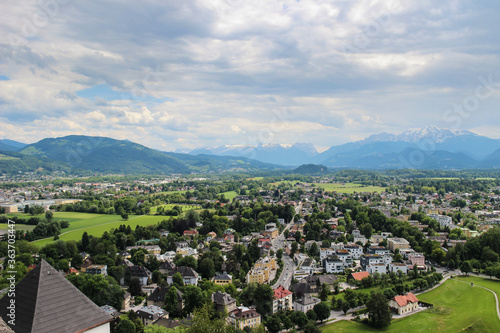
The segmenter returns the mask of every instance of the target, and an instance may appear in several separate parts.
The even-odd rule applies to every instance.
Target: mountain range
[[[18,152],[4,151],[0,152],[0,173],[10,173],[20,171],[31,171],[45,169],[49,171],[60,170],[87,171],[103,173],[150,174],[191,173],[201,173],[231,171],[250,171],[279,169],[278,165],[272,165],[242,157],[217,156],[199,155],[195,156],[184,154],[162,152],[127,140],[119,140],[103,137],[95,137],[75,135],[65,137],[44,139],[36,143],[24,146]]]
[[[229,145],[193,150],[188,154],[158,151],[127,140],[117,140],[109,138],[74,135],[58,138],[48,138],[29,145],[10,140],[0,140],[0,173],[8,173],[40,170],[87,171],[105,173],[140,173],[145,174],[198,173],[232,171],[248,171],[284,169],[306,164],[316,164],[331,168],[394,169],[404,168],[419,169],[440,169],[500,168],[500,140],[478,135],[470,131],[442,129],[430,126],[422,129],[407,130],[399,134],[382,133],[370,136],[363,140],[330,147],[320,154],[313,145],[304,143],[256,145],[257,146]]]
[[[376,134],[359,141],[333,146],[320,154],[311,144],[298,143],[287,145],[272,144],[268,145],[246,146],[232,146],[228,145],[194,150],[189,154],[197,154],[201,153],[225,156],[246,156],[265,162],[274,164],[296,166],[310,163],[321,164],[328,167],[347,168],[386,169],[391,168],[442,169],[486,168],[495,168],[500,167],[500,140],[478,135],[470,131],[460,130],[441,129],[433,126],[428,126],[422,129],[411,129],[398,134],[382,133]]]

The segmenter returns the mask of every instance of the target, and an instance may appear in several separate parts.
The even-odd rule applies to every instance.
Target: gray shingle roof
[[[53,332],[64,333],[72,333],[80,331],[112,321],[112,317],[101,309],[75,287],[60,273],[42,259],[41,263],[28,273],[16,286],[16,324],[13,328],[15,332],[38,333],[49,333]],[[7,294],[0,301],[0,315],[7,323],[7,306],[10,300]]]

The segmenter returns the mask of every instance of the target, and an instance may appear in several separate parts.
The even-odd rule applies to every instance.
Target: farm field
[[[434,308],[394,321],[389,327],[381,330],[376,330],[361,323],[342,321],[325,326],[320,328],[323,333],[346,332],[454,332],[462,331],[475,332],[500,332],[500,322],[496,313],[495,300],[492,293],[481,288],[469,286],[471,284],[460,282],[463,278],[447,280],[444,284],[437,288],[421,295],[417,296],[420,300],[434,304]],[[479,279],[477,284],[483,285],[485,279]]]
[[[335,191],[340,193],[369,192],[382,192],[386,189],[384,187],[374,186],[364,186],[360,184],[350,183],[314,183],[315,187],[320,187],[325,189],[325,191]]]
[[[66,241],[71,240],[80,240],[85,230],[89,235],[100,236],[106,231],[108,231],[114,228],[118,228],[121,224],[130,225],[132,229],[139,225],[142,226],[153,225],[167,218],[164,216],[144,215],[140,216],[135,215],[131,215],[127,221],[123,221],[119,215],[102,215],[96,214],[76,213],[64,212],[63,214],[76,214],[72,222],[69,217],[63,218],[70,222],[69,228],[63,229],[59,239]],[[52,237],[35,241],[33,243],[39,246],[43,246],[53,241]],[[75,218],[80,214],[84,214],[83,218]]]

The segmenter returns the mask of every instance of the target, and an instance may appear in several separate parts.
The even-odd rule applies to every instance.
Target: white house
[[[313,309],[315,305],[321,302],[322,301],[318,298],[310,296],[305,296],[303,297],[295,300],[294,305],[294,309],[295,311],[299,311],[305,313],[308,311]]]

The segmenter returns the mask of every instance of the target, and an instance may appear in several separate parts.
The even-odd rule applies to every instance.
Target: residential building
[[[147,306],[156,305],[154,306],[163,307],[165,304],[165,297],[168,293],[171,287],[158,287],[153,290],[153,291],[147,298]],[[177,305],[177,309],[179,312],[183,310],[184,304],[183,297],[182,299],[183,293],[179,290],[178,289],[176,293]]]
[[[20,281],[16,285],[15,306],[17,310],[15,314],[15,326],[8,326],[16,332],[33,332],[42,333],[65,332],[110,333],[110,323],[114,318],[100,308],[66,279],[63,275],[42,259],[40,263],[33,269]],[[7,325],[11,319],[9,307],[13,298],[6,293],[0,301],[0,316]]]
[[[305,313],[308,311],[313,309],[315,305],[321,302],[322,301],[318,298],[310,296],[305,296],[300,298],[299,298],[294,301],[294,310],[297,311]]]
[[[159,320],[159,319],[164,318],[168,319],[168,312],[164,310],[160,307],[153,305],[149,305],[151,306],[145,306],[137,311],[136,312],[137,317],[141,320],[144,326],[147,326],[153,324]]]
[[[217,275],[214,279],[214,283],[217,285],[224,285],[232,283],[232,276],[224,272],[224,273]]]
[[[408,264],[413,267],[415,264],[420,269],[425,269],[426,265],[425,264],[425,256],[421,253],[414,252],[409,254],[408,255]]]
[[[128,268],[131,272],[131,278],[136,276],[139,280],[141,284],[141,286],[145,286],[148,284],[148,280],[152,278],[152,273],[146,268],[147,267],[134,265],[135,266],[128,267]],[[120,282],[121,286],[125,284],[125,279],[121,278]]]
[[[251,309],[246,307],[238,307],[229,313],[228,320],[228,324],[233,325],[238,329],[242,330],[246,327],[254,328],[259,326],[261,323],[261,314],[257,313],[255,309]]]
[[[364,278],[369,276],[370,274],[366,271],[361,271],[363,272],[358,272],[349,274],[347,277],[347,281],[352,280],[356,281],[360,281]]]
[[[388,247],[391,252],[395,252],[396,249],[408,249],[410,248],[410,244],[409,243],[406,239],[402,238],[389,238],[387,239],[388,245]]]
[[[281,310],[285,310],[290,309],[290,311],[293,307],[292,298],[293,293],[282,286],[281,285],[274,289],[273,311],[273,313],[275,313]]]
[[[182,266],[178,267],[177,267],[170,271],[167,275],[167,283],[172,285],[173,281],[173,275],[179,272],[181,276],[182,276],[184,285],[197,285],[200,278],[198,273],[193,269],[191,267]]]
[[[389,306],[396,311],[399,315],[408,313],[414,311],[418,309],[418,300],[416,296],[412,293],[408,293],[404,295],[399,295],[392,298],[389,302]]]
[[[328,257],[323,259],[322,264],[323,262],[323,267],[326,273],[343,273],[346,267],[345,268],[345,264],[343,261],[339,259],[339,257],[335,255],[332,255]]]
[[[217,311],[222,312],[227,312],[229,313],[236,309],[236,299],[235,299],[230,295],[228,293],[224,293],[220,291],[217,291],[211,295],[212,302],[215,304],[216,308]]]
[[[260,284],[267,283],[269,282],[270,270],[267,268],[259,268],[253,267],[247,274],[246,279],[248,284],[249,283],[255,283]]]
[[[387,267],[385,264],[381,263],[377,264],[373,264],[366,266],[366,269],[369,274],[379,273],[380,274],[386,274],[387,272]]]
[[[107,265],[92,265],[88,267],[87,266],[86,272],[87,274],[94,275],[102,275],[107,276]]]
[[[446,216],[447,215],[432,214],[428,214],[429,217],[436,220],[440,225],[442,227],[449,227],[453,225],[453,222],[452,217]]]
[[[393,272],[398,273],[396,272],[400,271],[404,274],[407,274],[408,272],[408,266],[402,263],[401,263],[394,262],[389,264],[389,272]]]
[[[176,265],[170,260],[165,260],[167,261],[162,262],[159,267],[159,271],[163,274],[168,274],[170,271],[175,269]]]
[[[344,249],[346,250],[352,255],[353,259],[360,259],[360,258],[363,253],[363,247],[362,247],[357,244],[347,244],[349,245],[344,245]]]
[[[141,245],[137,246],[130,246],[126,247],[126,251],[130,253],[132,249],[145,249],[148,253],[149,254],[156,255],[160,255],[161,253],[161,248],[157,245]]]
[[[363,254],[361,257],[360,263],[362,271],[363,270],[367,270],[367,267],[372,265],[379,264],[384,264],[384,260],[382,256],[377,254]]]

